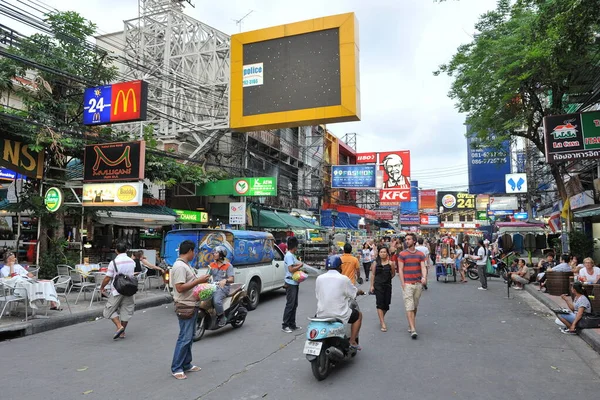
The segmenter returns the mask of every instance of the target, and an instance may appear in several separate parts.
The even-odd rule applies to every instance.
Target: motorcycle
[[[239,328],[244,324],[248,311],[247,307],[250,301],[246,291],[244,289],[244,285],[240,283],[233,283],[230,288],[230,294],[225,299],[223,304],[224,312],[224,316],[229,324],[235,329]],[[193,340],[198,341],[202,338],[206,330],[216,330],[222,328],[218,326],[218,321],[216,312],[213,306],[212,298],[201,301],[195,325]]]
[[[486,271],[486,277],[492,277],[501,278],[507,281],[507,277],[510,270],[506,263],[499,257],[493,257],[491,261],[494,268],[494,273],[490,273]],[[479,275],[476,262],[470,259],[464,259],[467,264],[466,274],[470,280],[479,280]]]
[[[348,360],[356,356],[358,350],[350,346],[350,336],[351,324],[346,324],[341,320],[334,318],[309,318],[310,322],[307,328],[306,335],[306,340],[303,352],[306,356],[307,360],[311,363],[312,372],[316,379],[320,381],[325,379],[336,364],[342,361]],[[358,310],[358,305],[355,301],[351,301],[350,307]]]

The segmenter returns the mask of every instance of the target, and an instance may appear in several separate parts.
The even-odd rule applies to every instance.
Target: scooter
[[[486,277],[494,277],[501,278],[507,281],[507,276],[510,271],[506,263],[498,258],[492,258],[492,264],[494,267],[494,273],[490,273],[486,272]],[[466,259],[467,266],[466,275],[472,280],[479,280],[479,275],[477,265],[473,260]]]
[[[235,283],[230,286],[230,294],[225,299],[223,304],[224,310],[224,316],[227,320],[227,324],[231,324],[232,328],[239,328],[244,324],[248,311],[247,307],[249,300],[247,293],[244,289],[244,285],[240,283]],[[216,330],[222,328],[218,326],[218,321],[216,312],[213,306],[212,298],[207,300],[201,301],[195,325],[193,340],[198,341],[202,338],[206,330]]]
[[[320,381],[326,379],[332,368],[338,363],[355,357],[357,353],[357,349],[350,346],[350,336],[351,324],[346,324],[341,320],[334,318],[309,318],[310,322],[307,328],[306,336],[306,340],[303,352],[306,356],[307,360],[311,363],[312,372],[316,379]],[[358,305],[356,301],[352,301],[349,307],[358,309]]]

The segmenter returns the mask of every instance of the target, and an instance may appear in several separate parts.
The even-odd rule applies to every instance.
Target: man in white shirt
[[[428,248],[424,244],[424,240],[421,236],[417,241],[418,245],[414,247],[416,250],[422,252],[425,256],[425,265],[427,269],[427,273],[429,273],[430,265],[431,261],[430,256],[430,252]],[[426,284],[422,287],[426,290],[427,290],[427,286]]]
[[[348,277],[341,274],[341,266],[342,262],[339,256],[335,255],[328,258],[326,266],[328,272],[317,277],[315,290],[317,299],[317,318],[337,318],[347,323],[351,324],[351,330],[350,345],[360,350],[357,342],[357,338],[359,333],[362,321],[362,313],[357,310],[350,307],[350,301],[354,300],[357,294],[363,293],[357,290]]]
[[[108,300],[103,313],[104,318],[111,319],[117,329],[112,339],[125,338],[125,330],[129,320],[133,315],[135,307],[134,296],[127,296],[121,295],[115,288],[113,284],[111,290],[111,295]],[[135,271],[135,261],[127,256],[127,245],[120,241],[116,246],[116,251],[117,255],[114,260],[109,263],[107,272],[100,289],[103,294],[105,288],[117,274],[123,274],[133,278]],[[115,264],[117,270],[115,272]]]
[[[475,260],[476,262],[481,285],[478,289],[481,290],[487,290],[487,284],[486,267],[487,263],[488,253],[483,240],[478,241],[479,246],[477,250],[477,255],[475,256],[472,255],[467,257]]]

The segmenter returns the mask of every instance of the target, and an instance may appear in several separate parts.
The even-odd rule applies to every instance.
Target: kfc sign
[[[356,156],[356,163],[359,164],[376,163],[377,161],[377,153],[375,152],[371,152],[369,153],[357,153]]]
[[[380,153],[380,168],[383,172],[383,189],[410,189],[410,151],[396,151],[392,152],[384,152]],[[410,200],[410,195],[407,199]]]
[[[411,196],[410,189],[408,188],[406,189],[386,189],[380,191],[380,202],[393,202],[398,203],[403,202],[407,202],[411,200]]]

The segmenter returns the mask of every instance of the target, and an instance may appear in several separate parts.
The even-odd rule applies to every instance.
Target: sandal
[[[357,349],[355,350],[360,351],[362,350],[361,346],[357,345],[352,345],[351,343],[350,348],[353,349]]]
[[[121,328],[115,332],[114,336],[113,337],[114,340],[118,339],[121,335],[122,334],[124,333],[125,329],[125,327],[123,327]]]
[[[178,373],[173,373],[172,376],[176,378],[175,379],[179,380],[183,380],[188,378],[187,377],[184,372],[176,372]]]
[[[201,371],[201,367],[195,366],[195,365],[191,367],[188,369],[184,371],[186,372],[197,372]]]
[[[387,332],[387,327],[381,327],[381,331],[383,332]]]

